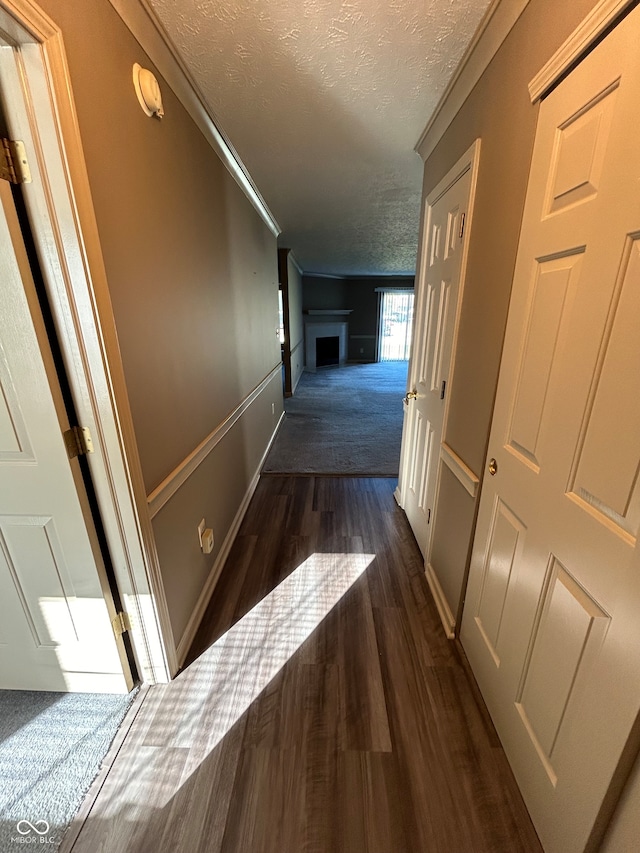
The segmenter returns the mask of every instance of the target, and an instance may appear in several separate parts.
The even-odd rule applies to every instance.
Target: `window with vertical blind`
[[[412,333],[414,294],[413,289],[387,288],[375,288],[380,296],[378,347],[378,361],[405,361],[409,360]]]

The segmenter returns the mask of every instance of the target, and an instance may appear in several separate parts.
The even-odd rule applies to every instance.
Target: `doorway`
[[[429,567],[430,545],[436,516],[441,467],[451,458],[445,440],[447,411],[453,377],[453,358],[462,293],[480,146],[479,139],[428,195],[421,244],[414,340],[409,371],[408,392],[406,396],[399,486],[396,494],[398,502],[406,513],[425,561],[427,577],[448,635],[452,635],[454,619],[434,572]]]
[[[3,309],[0,321],[0,465],[3,471],[0,488],[0,587],[1,591],[0,688],[8,689],[122,693],[138,680],[132,646],[123,633],[115,636],[111,623],[121,603],[108,555],[101,550],[102,528],[94,523],[91,496],[77,455],[72,460],[66,436],[73,435],[72,404],[47,321],[47,311],[37,287],[38,273],[28,249],[9,184],[3,180],[0,184],[0,287]]]
[[[61,36],[55,24],[34,6],[6,9],[0,0],[0,32],[12,34],[11,45],[0,37],[0,91],[9,138],[23,141],[33,179],[21,191],[61,352],[78,418],[93,438],[94,452],[86,457],[96,495],[80,498],[82,518],[89,517],[98,505],[104,524],[104,541],[112,558],[123,610],[109,603],[107,624],[117,617],[117,630],[129,633],[135,648],[140,677],[150,683],[166,681],[177,668],[166,605],[153,550],[151,524],[139,464],[95,220]],[[17,281],[22,281],[21,270],[28,262],[16,267],[13,249],[1,258]],[[100,599],[105,607],[105,592],[110,599],[107,579],[99,568]],[[65,416],[63,404],[53,404],[59,425]],[[65,456],[66,467],[73,472],[81,464]],[[92,532],[89,539],[91,553],[100,553]],[[3,206],[6,212],[12,203],[10,193]],[[37,339],[48,340],[46,330]],[[32,637],[39,633],[29,624]],[[42,541],[48,542],[46,529]],[[15,211],[7,217],[15,220]],[[51,596],[61,602],[63,596]]]

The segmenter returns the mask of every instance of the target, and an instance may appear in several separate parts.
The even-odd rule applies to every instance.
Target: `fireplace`
[[[316,345],[316,366],[317,368],[335,365],[339,365],[339,335],[332,336],[316,337],[315,343]]]
[[[317,322],[307,321],[305,325],[305,339],[306,369],[313,371],[320,367],[345,364],[347,359],[348,323],[344,322]]]

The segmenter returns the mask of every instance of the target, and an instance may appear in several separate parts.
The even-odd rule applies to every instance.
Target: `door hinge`
[[[128,613],[121,611],[116,614],[116,615],[112,621],[112,627],[116,637],[121,637],[126,632],[132,631],[131,621]]]
[[[431,516],[431,510],[432,509],[428,508],[427,513],[427,524],[431,523],[430,522]]]
[[[446,380],[442,380],[441,386],[440,399],[444,401],[446,389]]]
[[[459,236],[459,239],[462,239],[464,233],[466,214],[462,212],[461,219],[461,224]]]
[[[63,435],[67,451],[70,459],[76,458],[78,456],[94,452],[91,434],[89,428],[84,427],[74,426],[64,432]]]
[[[31,183],[31,175],[24,144],[23,142],[18,140],[14,141],[5,138],[1,138],[0,151],[0,178],[14,184]]]

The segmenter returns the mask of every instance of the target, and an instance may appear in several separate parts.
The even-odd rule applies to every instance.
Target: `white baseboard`
[[[447,639],[455,639],[455,619],[450,609],[439,581],[431,565],[426,566],[425,572],[428,584],[440,616]]]
[[[258,484],[260,476],[266,457],[270,450],[284,415],[283,412],[273,432],[269,442],[240,505],[206,581],[180,641],[176,649],[176,655],[179,667],[181,667],[192,644],[232,546]]]

